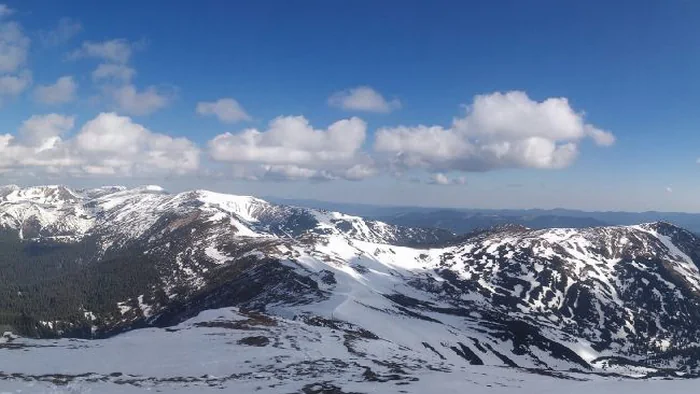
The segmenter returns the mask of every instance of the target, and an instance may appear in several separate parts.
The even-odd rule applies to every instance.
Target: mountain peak
[[[643,223],[637,226],[644,229],[659,233],[660,234],[669,236],[679,232],[688,232],[687,230],[670,222],[666,221],[657,221],[655,222]]]
[[[34,186],[25,188],[21,188],[15,185],[5,186],[0,196],[4,200],[10,202],[31,202],[47,204],[61,204],[79,201],[80,195],[64,185],[56,185]]]

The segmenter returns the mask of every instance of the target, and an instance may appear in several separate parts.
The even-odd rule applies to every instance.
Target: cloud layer
[[[0,4],[0,105],[13,102],[24,103],[17,99],[29,90],[37,107],[45,111],[48,105],[74,109],[73,103],[89,102],[99,108],[79,127],[75,116],[55,113],[31,116],[13,133],[0,134],[0,171],[43,172],[74,176],[120,176],[204,173],[213,169],[200,164],[201,151],[206,153],[205,163],[231,177],[250,179],[301,180],[363,179],[379,174],[420,176],[423,182],[439,185],[465,184],[464,173],[509,168],[554,169],[565,168],[575,161],[586,139],[603,148],[615,144],[615,135],[587,122],[582,111],[574,109],[566,98],[548,98],[538,102],[522,91],[496,92],[476,96],[463,115],[454,118],[449,125],[404,125],[386,126],[370,131],[366,122],[355,116],[336,121],[324,127],[314,127],[305,116],[278,116],[263,127],[242,128],[200,140],[199,145],[185,138],[178,138],[152,131],[129,116],[146,116],[166,108],[179,98],[179,89],[172,85],[138,85],[139,74],[133,64],[134,55],[146,49],[145,41],[132,41],[120,38],[101,41],[87,40],[63,49],[63,61],[88,63],[88,75],[51,75],[48,80],[34,81],[28,55],[42,49],[31,47],[30,36],[37,37],[45,50],[67,44],[83,30],[81,22],[66,18],[55,21],[52,28],[27,33],[15,19],[16,12]],[[326,102],[329,106],[352,112],[391,113],[403,105],[397,98],[388,98],[370,86],[362,85],[332,93]],[[190,115],[214,118],[229,127],[240,122],[257,123],[237,99],[226,97],[204,102],[198,97],[189,97]],[[91,90],[92,100],[77,100],[79,91]]]

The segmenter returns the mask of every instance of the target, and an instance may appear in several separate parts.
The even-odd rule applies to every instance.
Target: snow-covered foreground
[[[454,364],[448,361],[423,360],[420,353],[386,340],[378,339],[358,328],[335,321],[308,321],[288,320],[228,308],[207,311],[177,326],[164,329],[152,328],[132,331],[109,339],[92,341],[65,339],[56,340],[4,339],[0,346],[0,393],[101,393],[170,392],[351,393],[530,393],[656,393],[661,392],[676,393],[695,392],[700,382],[693,380],[639,380],[589,374],[535,371],[503,367]]]
[[[693,380],[651,380],[637,381],[606,379],[598,379],[586,381],[575,381],[544,377],[513,371],[494,369],[490,367],[476,367],[454,374],[428,374],[419,376],[421,380],[408,385],[398,385],[375,383],[341,382],[336,381],[332,384],[306,385],[303,389],[301,384],[281,384],[271,387],[274,383],[267,381],[233,381],[224,386],[208,387],[197,387],[187,384],[170,384],[145,388],[99,381],[90,383],[72,383],[65,385],[56,385],[42,382],[0,381],[0,393],[50,393],[54,394],[75,393],[96,393],[111,394],[153,392],[170,393],[312,393],[440,393],[501,394],[524,393],[609,394],[656,394],[660,393],[677,394],[697,392],[698,382]],[[331,391],[340,386],[342,391]]]

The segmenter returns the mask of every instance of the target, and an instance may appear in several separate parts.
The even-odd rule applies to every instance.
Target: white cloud
[[[19,140],[22,144],[30,147],[41,148],[51,147],[57,142],[69,131],[73,129],[74,125],[74,117],[52,113],[47,115],[35,115],[23,122],[19,132]]]
[[[69,58],[75,59],[85,57],[97,58],[102,61],[92,73],[92,80],[101,91],[101,99],[110,104],[113,108],[130,115],[147,115],[164,108],[175,98],[175,91],[166,91],[155,86],[148,86],[140,91],[131,81],[137,72],[127,64],[136,49],[142,49],[145,45],[144,41],[130,42],[124,39],[115,39],[101,42],[84,42],[80,48],[69,54]]]
[[[437,173],[433,175],[431,179],[431,183],[442,185],[446,185],[450,183],[450,182],[449,178],[445,175],[441,173]]]
[[[532,101],[524,92],[513,91],[506,93],[497,93],[476,96],[464,117],[454,119],[452,126],[448,128],[440,126],[420,126],[410,127],[402,126],[380,129],[376,134],[374,149],[388,159],[391,165],[397,168],[422,168],[433,171],[483,171],[501,168],[563,168],[569,166],[578,155],[578,143],[582,138],[591,137],[599,145],[608,146],[614,142],[614,136],[585,122],[582,114],[574,111],[565,98],[551,98],[541,102]]]
[[[673,191],[672,187],[668,186],[665,189],[667,193],[672,193]]]
[[[360,164],[356,164],[344,170],[341,175],[343,179],[352,180],[361,180],[373,176],[377,174],[377,170],[372,162],[367,162]]]
[[[235,123],[241,121],[249,121],[251,118],[237,101],[231,98],[223,98],[213,102],[199,102],[196,107],[196,112],[201,115],[208,116],[216,116],[222,123]]]
[[[267,164],[251,165],[247,165],[233,164],[231,174],[235,178],[251,180],[292,181],[304,180],[317,181],[328,181],[342,179],[355,181],[364,179],[368,177],[376,175],[376,171],[374,167],[368,164],[357,164],[347,168],[329,169],[302,167],[295,165],[271,165]]]
[[[10,21],[11,22],[0,22],[0,74],[7,73],[15,73],[25,64],[30,43],[30,39],[24,35],[21,27],[18,23]]]
[[[30,40],[24,33],[20,24],[12,21],[3,21],[0,19],[0,106],[8,98],[16,97],[23,92],[31,85],[32,79],[32,73],[24,68],[26,63],[30,44]],[[5,5],[0,4],[0,18],[11,15],[14,12]]]
[[[147,115],[166,107],[174,98],[172,93],[159,91],[156,87],[151,86],[139,92],[134,85],[129,84],[118,87],[109,87],[105,90],[110,98],[113,100],[117,108],[126,114],[135,115]]]
[[[348,89],[334,93],[328,100],[328,105],[346,110],[385,113],[401,108],[401,102],[397,99],[388,101],[379,93],[372,88],[367,86],[362,86],[354,88]]]
[[[108,62],[122,64],[127,63],[130,59],[134,50],[144,46],[140,43],[132,43],[124,39],[115,39],[106,41],[100,42],[85,41],[80,48],[74,51],[69,56],[69,58],[76,59],[86,57],[98,58]]]
[[[55,114],[35,116],[24,122],[17,137],[7,134],[0,136],[0,170],[43,172],[77,176],[101,175],[128,176],[136,175],[140,176],[193,173],[199,169],[199,159],[200,151],[195,144],[184,138],[174,138],[163,134],[155,133],[134,122],[130,118],[110,113],[102,113],[85,124],[73,138],[65,139],[67,132],[73,128],[74,118]]]
[[[85,172],[95,174],[109,174],[128,175],[158,172],[184,173],[196,171],[199,167],[199,150],[192,142],[185,138],[174,138],[163,134],[153,133],[141,125],[133,122],[129,117],[119,116],[113,113],[103,113],[84,125],[74,139],[74,148],[85,162],[81,168]]]
[[[325,130],[314,129],[304,117],[299,116],[277,117],[270,122],[267,130],[247,129],[237,134],[227,133],[217,136],[208,142],[209,152],[213,160],[235,164],[236,170],[240,177],[294,179],[361,179],[374,173],[371,160],[360,153],[366,134],[366,123],[360,119],[355,117],[335,122]]]
[[[466,184],[466,177],[462,176],[450,178],[446,175],[442,173],[434,173],[431,177],[427,183],[438,185],[462,185]]]
[[[61,168],[72,164],[68,147],[63,143],[62,136],[73,127],[73,118],[55,114],[48,115],[35,115],[23,123],[17,136],[9,134],[0,135],[0,172],[11,171],[15,173],[38,170],[44,172],[52,173]]]
[[[0,105],[4,97],[13,97],[17,96],[26,90],[32,84],[32,77],[31,72],[25,70],[15,74],[0,75]]]
[[[49,46],[56,46],[67,42],[80,33],[83,29],[81,23],[70,18],[61,18],[56,27],[50,30],[40,32],[40,38],[44,45]]]
[[[335,176],[326,171],[301,167],[293,165],[263,165],[259,168],[263,171],[251,171],[250,169],[244,172],[245,174],[249,174],[248,179],[259,179],[284,181],[289,180],[315,180],[322,181],[335,179]]]
[[[95,81],[100,81],[104,80],[111,81],[129,83],[136,73],[136,71],[132,68],[123,64],[101,63],[92,73],[92,79]]]
[[[602,146],[612,146],[616,140],[615,136],[611,133],[603,130],[597,129],[594,127],[586,124],[586,135],[590,137],[594,140],[597,145]]]
[[[76,98],[77,85],[72,76],[62,76],[54,84],[48,85],[41,85],[36,88],[34,92],[34,99],[39,102],[50,105],[55,105],[64,104],[75,100]]]

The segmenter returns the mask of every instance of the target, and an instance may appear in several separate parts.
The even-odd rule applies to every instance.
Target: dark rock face
[[[250,337],[245,337],[236,342],[240,345],[252,346],[261,347],[267,346],[270,342],[269,338],[268,338],[264,336],[248,336]]]

